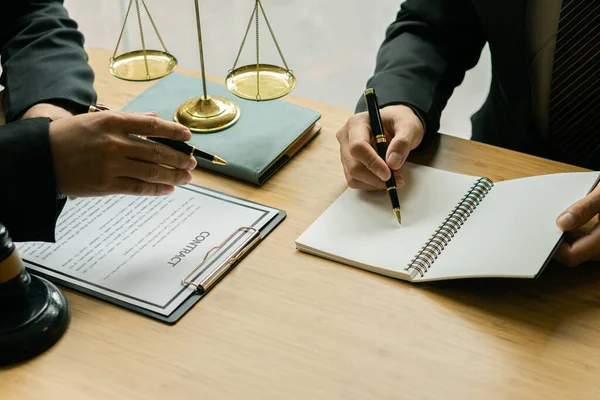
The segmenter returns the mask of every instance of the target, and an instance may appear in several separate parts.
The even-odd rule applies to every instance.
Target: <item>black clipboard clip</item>
[[[204,259],[180,282],[184,285],[191,285],[195,287],[198,292],[203,293],[207,291],[224,275],[232,268],[235,263],[239,260],[262,239],[260,231],[252,227],[240,227],[234,231],[231,235],[220,244],[211,248],[205,255]],[[190,279],[198,269],[202,267],[213,251],[223,247],[240,232],[252,233],[249,237],[244,240],[226,259],[210,271],[210,273],[197,283]]]

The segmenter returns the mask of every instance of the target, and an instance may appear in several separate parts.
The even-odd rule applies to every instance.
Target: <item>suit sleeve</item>
[[[0,37],[2,72],[0,83],[5,87],[4,106],[7,123],[17,119],[27,110],[37,103],[46,102],[62,106],[74,113],[86,112],[88,106],[96,102],[96,94],[93,87],[94,74],[88,63],[88,58],[84,48],[84,40],[75,22],[69,16],[61,0],[22,0],[13,2],[10,7],[3,7],[0,17]]]
[[[46,118],[33,118],[14,122],[0,127],[0,175],[1,181],[0,210],[0,221],[6,228],[14,241],[38,241],[51,242],[55,241],[55,228],[56,220],[67,200],[58,200],[53,172],[52,163],[48,130],[50,121]]]
[[[0,14],[0,41],[2,72],[0,83],[4,88],[4,106],[6,125],[0,126],[0,176],[2,191],[0,197],[0,222],[4,224],[15,241],[54,241],[56,220],[65,204],[65,200],[58,200],[54,175],[49,135],[50,120],[46,118],[19,120],[20,116],[33,105],[43,102],[59,105],[75,113],[86,112],[89,105],[96,102],[96,94],[93,87],[94,76],[83,46],[83,37],[76,24],[69,16],[61,0],[21,0],[3,8]]]
[[[367,86],[375,89],[381,107],[396,104],[409,105],[426,124],[426,138],[435,135],[439,130],[441,113],[456,86],[460,85],[466,72],[477,64],[486,40],[474,7],[469,0],[406,0],[401,6],[395,21],[387,28],[385,38],[378,52],[374,74],[368,81]],[[363,97],[356,106],[356,113],[367,110]]]

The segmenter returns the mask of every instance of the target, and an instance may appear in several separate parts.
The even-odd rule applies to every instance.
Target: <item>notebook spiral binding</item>
[[[454,209],[448,216],[418,253],[411,261],[405,269],[405,271],[416,271],[422,278],[434,262],[478,205],[495,184],[488,178],[483,177],[477,180],[477,181]]]

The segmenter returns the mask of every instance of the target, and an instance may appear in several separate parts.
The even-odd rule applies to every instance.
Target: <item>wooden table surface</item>
[[[600,395],[600,269],[595,265],[568,268],[557,264],[550,266],[538,280],[464,280],[415,285],[349,267],[295,251],[294,240],[346,189],[335,134],[350,115],[351,111],[289,96],[285,100],[322,112],[322,133],[261,188],[207,172],[195,171],[194,183],[286,210],[289,217],[178,323],[170,326],[64,288],[73,317],[66,335],[51,350],[28,362],[0,370],[0,399],[17,399],[331,399],[590,399]],[[546,173],[582,170],[573,167],[442,134],[434,152],[411,160],[455,172],[491,177],[495,181]],[[95,70],[99,101],[117,109],[154,83],[125,82],[110,76],[107,66],[110,51],[89,48],[90,62]]]

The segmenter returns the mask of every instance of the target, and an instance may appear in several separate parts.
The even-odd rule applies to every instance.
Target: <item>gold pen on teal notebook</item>
[[[387,150],[387,142],[384,131],[380,114],[378,101],[374,89],[370,88],[364,91],[364,96],[368,109],[370,120],[371,129],[376,141],[377,152],[385,162]],[[391,178],[385,183],[390,197],[394,213],[400,225],[402,220],[401,214],[401,210],[397,193],[397,188],[394,173],[390,168]]]

